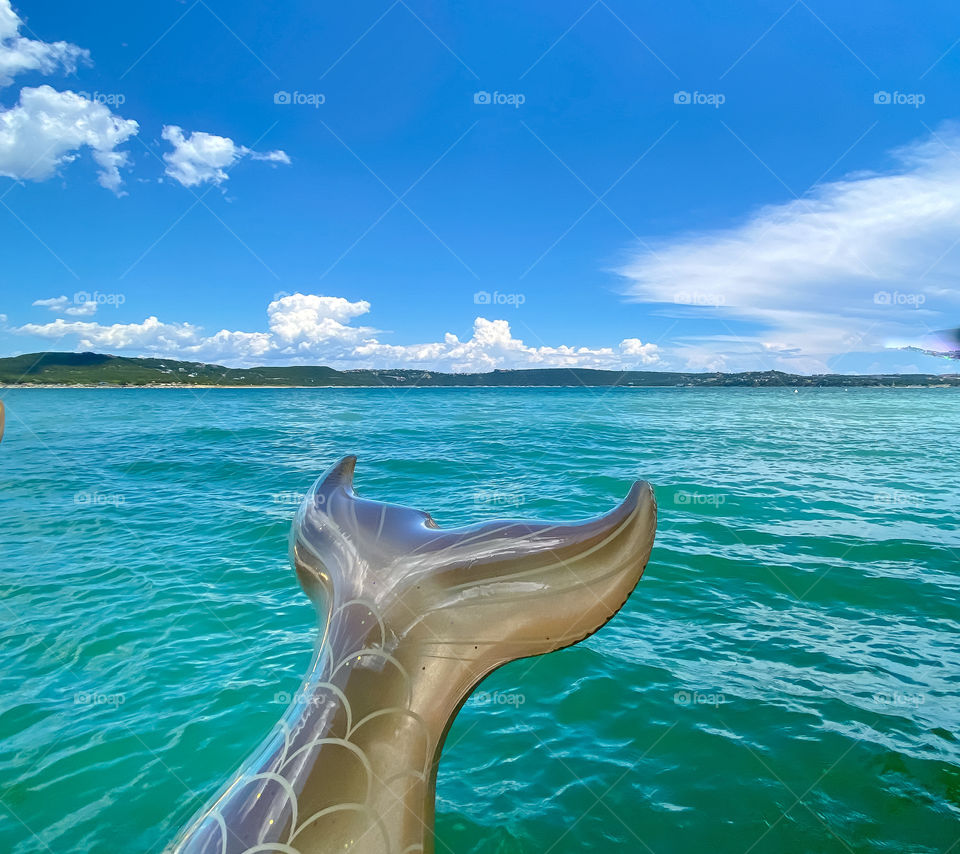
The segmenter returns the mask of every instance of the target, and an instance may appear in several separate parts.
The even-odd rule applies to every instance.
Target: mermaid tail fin
[[[618,508],[578,525],[509,520],[443,530],[424,511],[360,498],[353,490],[354,457],[346,457],[323,474],[303,501],[291,530],[291,557],[301,585],[318,607],[323,628],[321,643],[302,688],[275,731],[206,810],[201,812],[176,843],[175,854],[252,854],[269,851],[316,854],[348,850],[358,854],[431,854],[436,771],[445,735],[462,703],[485,675],[506,662],[570,645],[597,630],[619,610],[639,579],[650,554],[656,526],[656,506],[650,485],[638,481]]]

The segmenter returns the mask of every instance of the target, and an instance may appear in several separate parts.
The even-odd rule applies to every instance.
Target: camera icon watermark
[[[498,291],[490,292],[483,290],[474,293],[473,298],[474,303],[478,305],[500,305],[518,307],[526,302],[526,296],[521,293],[502,293]]]
[[[718,110],[726,101],[726,95],[723,93],[704,93],[697,91],[691,92],[684,90],[679,90],[673,94],[673,102],[677,105],[692,105],[711,106]]]
[[[298,91],[291,92],[284,90],[280,90],[274,93],[273,98],[274,104],[279,105],[306,106],[310,106],[316,109],[325,103],[327,97],[322,93],[302,93]]]
[[[526,99],[525,95],[521,93],[502,93],[497,91],[491,92],[484,90],[479,90],[474,93],[473,98],[473,103],[479,105],[506,105],[518,108],[525,103]]]
[[[898,91],[890,92],[881,90],[874,93],[873,97],[873,101],[875,105],[911,106],[916,109],[926,103],[926,95],[922,93],[902,93]]]

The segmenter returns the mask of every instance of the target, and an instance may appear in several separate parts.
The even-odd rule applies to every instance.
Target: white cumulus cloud
[[[344,298],[298,293],[284,296],[271,302],[267,310],[270,328],[279,341],[294,344],[298,343],[311,345],[333,340],[353,339],[374,330],[362,327],[348,327],[349,320],[370,312],[370,303],[363,300],[352,302]]]
[[[52,311],[63,311],[68,305],[68,298],[64,296],[54,298],[38,299],[31,304],[36,307],[42,307],[47,308]]]
[[[173,125],[163,127],[162,137],[173,146],[173,151],[163,154],[166,165],[165,174],[187,188],[206,183],[220,184],[228,179],[227,169],[244,157],[274,163],[290,164],[290,157],[281,150],[260,153],[239,145],[229,138],[198,131],[186,136],[180,127]]]
[[[439,367],[457,372],[480,372],[503,368],[565,367],[616,368],[652,365],[659,361],[658,347],[653,344],[643,344],[637,339],[626,339],[616,349],[561,346],[529,346],[520,339],[514,338],[508,322],[502,319],[492,320],[477,316],[474,322],[472,337],[463,342],[455,334],[447,333],[442,342],[411,345],[384,344],[373,338],[354,348],[353,356],[379,366]]]
[[[21,33],[23,22],[13,9],[9,0],[0,0],[0,87],[11,85],[16,74],[28,71],[37,71],[44,74],[51,74],[60,69],[72,74],[80,62],[90,60],[89,52],[75,45],[61,41],[49,43],[24,37]]]
[[[98,306],[97,302],[91,300],[83,301],[71,300],[66,296],[36,300],[31,304],[36,307],[44,307],[54,312],[74,316],[90,316],[95,314]]]
[[[659,349],[658,345],[651,343],[643,343],[639,338],[630,338],[622,341],[620,345],[620,350],[625,356],[636,357],[640,364],[654,364],[660,360]]]
[[[161,356],[238,365],[269,364],[326,364],[338,367],[412,367],[460,372],[515,368],[546,367],[640,368],[660,363],[658,346],[630,337],[615,347],[531,346],[514,337],[507,320],[476,317],[469,340],[447,332],[440,341],[407,345],[383,343],[373,327],[354,325],[350,322],[371,310],[366,300],[352,301],[339,297],[297,293],[276,298],[267,307],[268,331],[221,331],[207,336],[200,327],[187,323],[168,323],[151,316],[141,323],[102,324],[88,321],[69,321],[62,318],[43,324],[26,324],[12,330],[16,333],[54,340],[73,339],[77,349]]]
[[[960,304],[960,291],[955,285],[960,268],[960,130],[950,126],[894,153],[898,165],[884,173],[856,174],[820,186],[804,198],[758,209],[737,227],[681,237],[635,251],[619,271],[627,280],[627,294],[639,301],[673,305],[672,312],[713,318],[722,322],[719,335],[681,339],[675,351],[692,368],[740,370],[772,366],[797,372],[827,370],[832,358],[851,352],[876,352],[902,341],[917,339],[933,328],[955,323]],[[741,321],[761,330],[742,333]]]
[[[0,175],[20,180],[43,181],[53,176],[62,166],[75,160],[82,148],[88,147],[99,168],[99,184],[119,194],[122,182],[119,169],[128,165],[129,154],[116,148],[138,133],[138,122],[117,116],[106,106],[69,91],[59,92],[47,85],[21,89],[19,104],[0,112]]]
[[[26,324],[14,330],[21,333],[54,339],[75,337],[78,350],[104,349],[112,352],[117,351],[134,350],[150,353],[184,352],[202,338],[200,329],[187,323],[164,323],[152,316],[140,323],[119,323],[108,325],[87,321],[66,321],[59,318],[51,323],[41,324]]]

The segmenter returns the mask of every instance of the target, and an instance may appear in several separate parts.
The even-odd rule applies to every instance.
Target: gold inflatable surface
[[[320,642],[305,681],[277,727],[211,804],[204,808],[169,849],[176,854],[334,854],[428,854],[432,853],[436,772],[445,736],[458,710],[485,676],[504,663],[570,646],[598,630],[620,609],[640,578],[653,546],[657,507],[649,484],[637,481],[622,504],[610,512],[577,525],[509,520],[441,530],[426,512],[358,497],[353,490],[354,457],[346,457],[320,478],[300,507],[291,534],[291,556],[300,584],[316,606],[321,627]]]

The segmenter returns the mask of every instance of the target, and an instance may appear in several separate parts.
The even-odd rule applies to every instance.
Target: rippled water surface
[[[0,852],[155,853],[271,728],[310,661],[315,617],[287,564],[286,537],[300,494],[339,455],[358,453],[357,492],[430,510],[442,526],[504,516],[578,518],[609,509],[639,476],[653,482],[661,509],[657,544],[643,580],[620,615],[578,647],[499,669],[461,712],[448,738],[438,782],[437,851],[474,854],[597,852],[933,852],[960,851],[960,531],[960,393],[948,390],[696,390],[692,389],[6,390],[7,428],[0,454]]]

